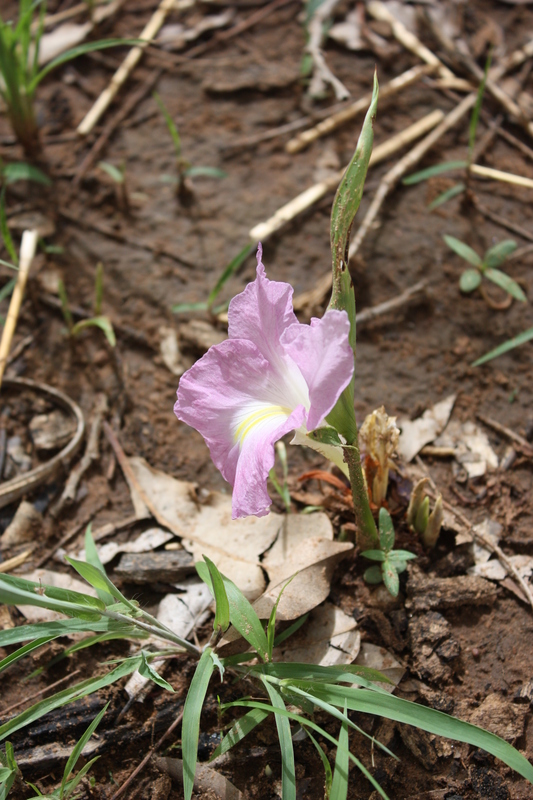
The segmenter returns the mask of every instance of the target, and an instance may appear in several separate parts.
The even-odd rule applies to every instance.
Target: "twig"
[[[91,220],[83,216],[79,217],[63,208],[60,208],[58,214],[79,226],[93,230],[122,244],[127,245],[150,252],[156,255],[163,255],[186,267],[193,269],[197,269],[197,264],[186,260],[165,247],[164,245],[154,244],[155,245],[148,244],[129,234],[123,234],[113,230],[100,223]],[[182,275],[177,275],[184,283],[187,279]]]
[[[470,166],[470,172],[475,175],[524,187],[533,188],[533,180],[522,176],[487,167],[474,164]]]
[[[475,530],[473,524],[461,512],[457,511],[455,507],[447,501],[443,499],[443,504],[465,527],[474,540],[491,552],[496,555],[499,561],[514,578],[524,592],[525,596],[533,609],[533,595],[528,585],[516,568],[497,544],[489,538]],[[416,460],[418,464],[427,476],[434,493],[434,499],[439,493],[437,487],[421,458],[417,455]]]
[[[17,708],[51,690],[56,688],[67,680],[71,679],[80,673],[81,669],[77,669],[53,683],[24,698],[16,703],[1,711],[2,717],[5,718],[13,711]]]
[[[155,752],[159,749],[166,739],[175,729],[181,722],[183,717],[183,711],[178,714],[176,718],[156,744],[152,747],[140,763],[133,772],[112,797],[111,800],[117,800],[123,794],[133,781],[146,765]]]
[[[332,72],[327,65],[322,49],[325,24],[340,0],[325,0],[317,6],[307,26],[308,40],[306,51],[311,57],[314,67],[309,87],[309,93],[311,97],[321,97],[329,83],[332,87],[338,100],[346,99],[350,94],[344,85]]]
[[[484,424],[505,437],[514,443],[519,451],[525,456],[529,458],[533,458],[533,446],[523,437],[504,425],[493,419],[482,414],[478,413],[477,418]]]
[[[86,155],[77,170],[73,180],[74,187],[78,186],[83,178],[99,157],[107,143],[115,131],[129,115],[133,110],[137,108],[146,95],[151,91],[163,73],[164,69],[159,69],[154,71],[144,83],[134,92],[127,98],[121,107],[113,117],[106,125],[91,149]]]
[[[392,299],[383,302],[377,305],[358,312],[356,321],[358,326],[363,325],[385,314],[404,306],[416,296],[423,293],[426,289],[427,283],[424,279],[417,283]]]
[[[18,276],[12,295],[0,342],[0,388],[2,382],[13,337],[18,319],[30,268],[35,254],[39,232],[35,230],[27,230],[23,232],[21,244]]]
[[[84,136],[90,132],[105,112],[120,89],[137,65],[147,44],[154,38],[162,26],[169,11],[175,8],[182,10],[190,7],[194,4],[194,0],[163,0],[139,36],[143,43],[132,48],[119,68],[113,76],[110,83],[78,126],[77,131],[79,135]]]
[[[0,485],[0,509],[31,491],[53,476],[59,468],[70,460],[77,452],[82,442],[85,429],[83,414],[79,406],[64,393],[50,386],[21,378],[5,378],[3,384],[5,388],[27,389],[41,393],[48,397],[51,401],[64,409],[75,418],[77,425],[76,430],[70,442],[58,453],[52,458],[29,472]]]
[[[291,154],[299,152],[306,148],[309,144],[335,130],[346,122],[351,120],[360,113],[367,110],[372,98],[371,93],[365,95],[357,101],[329,116],[314,127],[302,133],[288,141],[285,147],[286,151]],[[379,94],[380,101],[411,85],[421,77],[427,75],[436,70],[436,65],[419,65],[408,70],[381,87],[380,85]]]
[[[478,198],[474,195],[471,199],[477,209],[482,215],[499,225],[529,241],[533,242],[533,234],[522,226],[507,219],[491,211],[486,205],[481,203]],[[517,256],[518,251],[512,254],[513,258]]]
[[[457,82],[456,76],[412,33],[395,17],[393,16],[384,4],[379,0],[370,0],[366,7],[367,11],[377,20],[386,22],[391,26],[394,37],[408,50],[416,55],[424,62],[437,68],[440,76],[449,82]]]
[[[8,366],[16,360],[24,351],[28,347],[34,342],[35,336],[34,334],[28,334],[27,336],[23,337],[11,351],[7,360],[7,364]]]
[[[99,441],[103,417],[107,411],[108,407],[107,398],[103,395],[99,395],[96,400],[94,412],[90,430],[84,455],[80,461],[72,471],[66,483],[61,496],[57,502],[50,511],[51,516],[55,519],[59,517],[65,505],[74,501],[79,483],[84,474],[99,457]]]
[[[32,553],[34,548],[30,548],[17,555],[0,563],[0,573],[5,573],[9,572],[24,563],[29,557]]]
[[[531,148],[515,136],[506,130],[498,126],[497,133],[498,135],[509,143],[513,145],[518,149],[531,160],[533,160],[533,149]]]
[[[329,192],[336,189],[344,173],[344,169],[336,173],[332,177],[315,184],[282,207],[269,219],[255,226],[250,230],[249,235],[252,241],[263,241],[301,213],[309,208]],[[442,111],[436,110],[376,147],[373,152],[370,161],[370,165],[374,165],[387,158],[396,151],[432,128],[443,118]]]

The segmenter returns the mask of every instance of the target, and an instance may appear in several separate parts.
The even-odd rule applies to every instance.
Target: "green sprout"
[[[115,189],[115,195],[118,208],[125,214],[128,214],[130,210],[130,205],[126,182],[126,164],[123,160],[119,168],[108,162],[101,161],[97,166],[112,179]]]
[[[501,288],[516,300],[527,303],[527,298],[518,284],[505,273],[498,269],[517,247],[515,240],[504,240],[487,250],[482,258],[468,245],[452,236],[444,235],[445,242],[454,252],[475,268],[466,270],[462,273],[459,283],[461,291],[469,294],[479,287],[484,277]]]
[[[19,14],[16,23],[11,20],[5,21],[0,14],[0,94],[6,106],[8,116],[14,133],[29,158],[34,159],[41,154],[41,144],[34,103],[37,87],[46,76],[58,66],[86,53],[122,44],[138,44],[138,40],[127,40],[113,39],[82,44],[63,53],[40,69],[39,64],[40,44],[44,28],[44,18],[46,11],[46,4],[44,0],[19,0]],[[38,18],[34,24],[34,15],[38,7]]]
[[[417,557],[409,551],[399,550],[394,550],[395,536],[394,526],[389,512],[383,506],[379,513],[379,536],[380,550],[366,550],[360,554],[364,557],[373,561],[379,562],[379,567],[377,564],[368,568],[363,575],[367,583],[376,584],[383,582],[391,595],[397,597],[399,589],[399,575],[407,568],[407,561]]]
[[[195,177],[207,177],[221,179],[226,177],[226,173],[218,168],[202,166],[193,166],[182,154],[181,138],[174,120],[157,92],[153,92],[153,97],[159,108],[164,118],[174,146],[176,165],[176,175],[163,175],[161,180],[175,185],[177,198],[183,206],[190,206],[194,199],[194,192],[191,179]]]
[[[57,288],[61,306],[62,314],[67,327],[68,333],[71,338],[75,338],[84,330],[90,327],[97,327],[102,330],[107,340],[113,348],[116,344],[116,338],[110,318],[101,314],[101,307],[103,295],[103,266],[100,262],[97,266],[95,280],[95,296],[93,308],[94,316],[90,318],[80,320],[75,323],[68,298],[66,288],[63,281],[59,279]]]

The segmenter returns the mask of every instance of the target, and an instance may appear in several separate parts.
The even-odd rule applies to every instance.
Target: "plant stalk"
[[[180,637],[165,627],[157,627],[117,612],[110,611],[106,609],[98,612],[110,619],[121,622],[135,625],[158,637],[166,639],[180,646],[190,653],[198,657],[201,657],[201,651],[193,644]]]
[[[356,525],[356,542],[361,551],[372,549],[380,549],[380,543],[379,536],[370,506],[367,490],[362,470],[357,434],[353,443],[343,449],[344,455],[344,460],[348,467],[354,507],[354,513]]]

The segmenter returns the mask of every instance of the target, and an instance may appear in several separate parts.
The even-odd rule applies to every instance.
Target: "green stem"
[[[367,490],[362,470],[357,434],[351,446],[343,448],[344,460],[348,467],[353,499],[356,528],[356,538],[357,544],[361,551],[372,549],[380,549],[379,536],[370,506]]]
[[[145,623],[138,619],[135,619],[123,614],[106,609],[100,612],[104,616],[113,620],[135,625],[156,636],[172,642],[180,646],[190,653],[198,657],[201,655],[201,651],[193,644],[175,634],[164,626],[161,628],[159,623],[157,626]]]

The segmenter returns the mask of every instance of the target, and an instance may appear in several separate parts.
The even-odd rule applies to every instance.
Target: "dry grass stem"
[[[411,32],[395,17],[391,14],[387,7],[379,0],[370,0],[366,7],[369,14],[377,20],[387,22],[391,27],[394,37],[408,50],[419,57],[424,62],[437,68],[439,76],[456,87],[457,81],[456,77],[438,58],[435,54],[431,51]]]
[[[309,208],[328,193],[335,190],[344,173],[344,168],[329,178],[319,182],[306,190],[275,212],[271,218],[255,226],[250,230],[249,235],[252,241],[263,241],[284,225]],[[436,110],[376,147],[372,153],[369,165],[374,165],[384,160],[401,148],[436,126],[443,117],[443,112]]]
[[[169,12],[174,9],[184,10],[194,5],[195,0],[163,0],[139,36],[145,42],[132,48],[121,65],[112,78],[110,84],[99,97],[77,128],[78,135],[86,136],[91,131],[105,112],[118,92],[137,65],[147,44],[156,36],[163,24]]]
[[[2,382],[13,337],[16,327],[30,268],[35,254],[39,233],[35,230],[26,230],[23,234],[21,244],[18,276],[11,299],[0,343],[0,388]]]
[[[29,558],[33,551],[33,548],[28,548],[21,553],[15,556],[4,561],[0,565],[0,573],[7,573],[19,566],[20,566]]]
[[[525,177],[495,169],[474,164],[470,168],[471,173],[477,176],[508,183],[529,188],[533,188],[533,180]]]
[[[327,85],[331,85],[338,100],[346,99],[350,94],[344,85],[332,72],[327,65],[322,50],[325,25],[327,21],[339,0],[325,0],[316,9],[308,25],[309,40],[306,48],[313,61],[313,73],[309,88],[309,93],[313,98],[323,95]]]
[[[362,112],[366,112],[372,98],[371,92],[350,105],[325,119],[314,127],[300,134],[287,142],[285,148],[288,153],[299,153],[315,140],[324,136],[335,130],[346,122],[352,119]],[[408,70],[384,85],[380,87],[379,94],[380,101],[411,85],[424,75],[430,74],[436,69],[436,65],[419,65]]]

